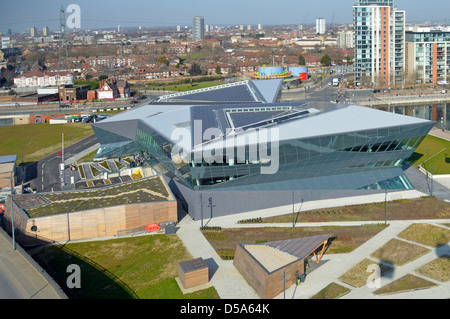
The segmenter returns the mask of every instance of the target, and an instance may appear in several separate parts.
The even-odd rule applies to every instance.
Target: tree
[[[323,66],[330,66],[332,65],[332,61],[330,56],[327,54],[323,55],[320,61]]]
[[[86,80],[89,81],[93,78],[93,76],[89,74],[86,74],[85,77]]]
[[[99,78],[99,81],[106,80],[108,79],[108,75],[101,75],[97,78]]]
[[[202,74],[202,71],[200,67],[197,63],[194,63],[190,69],[189,70],[189,74],[192,76],[197,76]]]
[[[217,65],[216,70],[215,68],[215,73],[218,74],[222,74],[220,65]]]
[[[168,65],[169,63],[168,59],[166,57],[162,56],[160,56],[157,61],[157,64],[161,64]]]
[[[355,62],[353,62],[353,57],[352,57],[348,55],[345,57],[346,63],[347,65],[351,65]]]
[[[300,54],[298,58],[298,61],[299,65],[306,65],[306,61],[304,56],[301,54]]]

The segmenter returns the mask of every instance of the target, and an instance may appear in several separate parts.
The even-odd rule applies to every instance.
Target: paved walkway
[[[433,128],[430,132],[429,135],[432,135],[446,140],[450,141],[450,131],[446,130],[443,131],[443,130],[437,128]]]
[[[185,245],[187,249],[194,258],[202,257],[208,265],[210,269],[211,282],[217,291],[221,299],[258,299],[259,297],[255,290],[250,286],[234,266],[232,261],[228,261],[222,260],[200,231],[200,223],[192,220],[188,214],[179,224],[180,228],[177,233]]]
[[[286,290],[286,298],[302,299],[311,297],[331,283],[336,282],[345,286],[349,286],[338,281],[338,278],[365,258],[370,258],[371,254],[413,223],[450,223],[450,220],[389,221],[388,227],[352,252],[347,254],[325,254],[322,260],[323,264],[308,275],[306,281],[300,287],[292,286]],[[225,261],[221,259],[200,231],[201,221],[193,221],[188,214],[179,224],[180,228],[177,233],[193,257],[203,257],[212,270],[212,277],[211,282],[222,299],[237,299],[260,298],[256,292],[246,281],[233,265],[232,261]],[[213,226],[220,226],[224,228],[242,227],[292,227],[292,223],[286,224],[237,224],[237,220],[259,217],[267,217],[292,212],[292,205],[288,206],[215,218],[211,220],[204,220],[204,225]],[[384,193],[374,195],[316,201],[302,204],[301,211],[313,209],[374,202],[384,202]],[[424,256],[402,267],[396,267],[392,277],[384,277],[381,281],[382,286],[426,264],[435,258],[445,253],[450,254],[449,246],[438,249],[433,249]],[[450,298],[450,283],[440,283],[438,287],[409,293],[390,295],[387,298]],[[371,298],[386,298],[373,295],[373,291],[365,287],[356,289],[352,287],[352,292],[343,297],[356,299]],[[369,222],[337,222],[335,223],[297,223],[294,227],[335,226],[354,226],[371,223]],[[388,199],[416,198],[426,194],[416,191],[406,191],[388,194]],[[283,292],[275,298],[283,298]],[[295,209],[299,209],[301,204],[297,204]]]
[[[12,249],[11,239],[0,227],[0,299],[66,299],[66,296],[47,274],[23,251],[18,244],[16,250]]]
[[[350,253],[346,254],[330,255],[324,255],[323,259],[324,265],[320,267],[306,277],[306,281],[299,288],[291,287],[285,292],[288,297],[298,299],[310,298],[331,283],[334,282],[351,289],[351,292],[342,297],[346,299],[403,299],[407,298],[434,299],[445,299],[450,298],[450,282],[442,283],[436,281],[429,278],[423,277],[427,280],[438,284],[437,288],[432,288],[405,293],[400,293],[381,296],[374,295],[373,293],[377,288],[370,289],[367,285],[360,288],[354,288],[340,281],[339,278],[354,266],[365,259],[373,260],[377,265],[380,261],[370,256],[375,251],[400,233],[414,223],[422,223],[427,222],[432,224],[449,222],[450,220],[428,221],[419,220],[417,221],[389,221],[390,226]],[[450,253],[450,247],[447,245],[437,249],[428,246],[430,252],[423,256],[402,266],[396,266],[393,272],[380,279],[380,286],[382,287],[402,277],[407,274],[414,273],[415,270],[427,264],[436,258]],[[278,298],[282,298],[281,294]],[[413,243],[417,245],[421,244]]]

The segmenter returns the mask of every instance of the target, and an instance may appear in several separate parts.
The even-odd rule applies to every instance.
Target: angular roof
[[[216,104],[250,103],[271,103],[275,102],[281,89],[282,80],[278,79],[273,80],[245,81],[237,82],[185,92],[175,93],[163,96],[162,96],[156,101],[159,103],[182,103],[205,104],[209,103]]]
[[[304,259],[314,252],[319,247],[326,242],[333,234],[326,234],[324,235],[291,239],[277,241],[260,244],[239,244],[269,273],[271,273],[295,261]]]
[[[217,137],[233,137],[238,135],[242,137],[241,141],[250,140],[255,129],[262,128],[277,128],[278,141],[299,139],[373,130],[377,129],[401,127],[412,125],[429,125],[431,121],[354,105],[319,102],[300,101],[296,102],[280,102],[274,103],[281,89],[282,80],[263,80],[259,81],[245,81],[227,84],[214,87],[162,96],[148,105],[138,107],[111,117],[93,125],[94,129],[98,127],[132,140],[136,132],[124,134],[140,122],[167,139],[180,143],[185,151],[190,152],[201,146],[204,150],[211,149],[218,149],[223,147],[223,139]],[[191,135],[191,141],[177,142],[171,135],[180,133],[177,129],[188,130]],[[205,137],[205,132],[209,129],[220,129],[219,136]],[[200,138],[193,138],[201,134]]]

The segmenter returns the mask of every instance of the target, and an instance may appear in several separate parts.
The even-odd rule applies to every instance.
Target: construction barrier
[[[156,223],[152,224],[146,225],[146,231],[149,232],[159,231],[160,229],[160,228],[159,224]]]

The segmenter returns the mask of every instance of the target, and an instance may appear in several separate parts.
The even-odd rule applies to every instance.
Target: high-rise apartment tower
[[[354,10],[355,47],[354,68],[355,85],[376,86],[385,86],[403,84],[405,75],[404,71],[405,63],[405,11],[397,10],[394,6],[394,0],[357,0]]]
[[[195,40],[200,40],[204,38],[205,30],[204,19],[202,16],[198,16],[193,18],[193,25],[192,32],[194,41]]]

